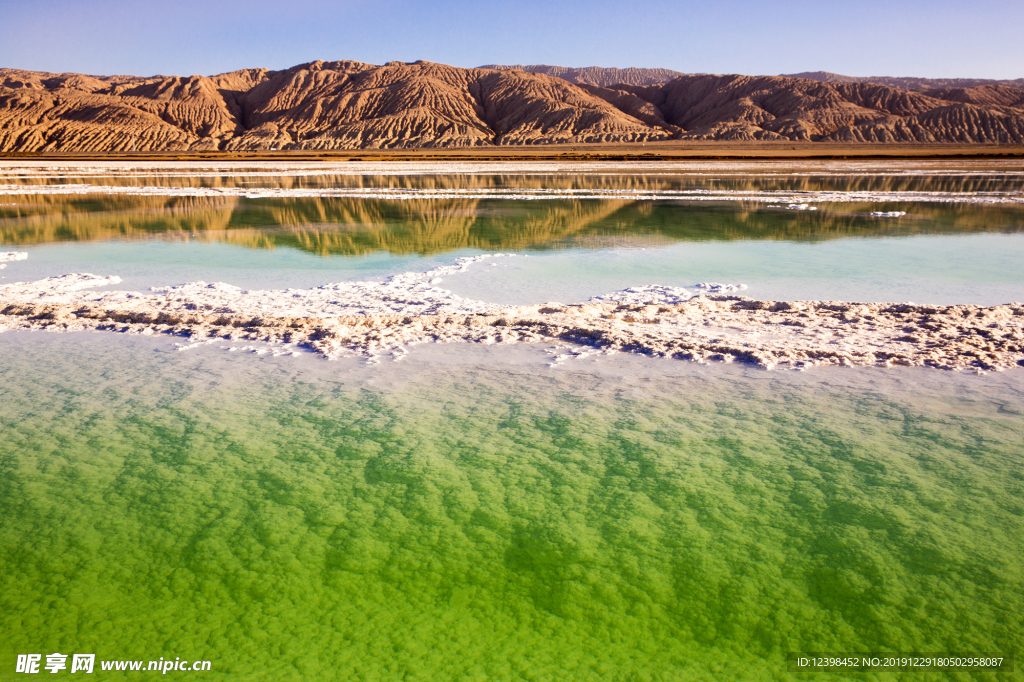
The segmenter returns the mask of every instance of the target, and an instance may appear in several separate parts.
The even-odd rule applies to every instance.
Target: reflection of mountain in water
[[[525,201],[490,199],[431,199],[398,201],[336,198],[268,199],[96,195],[76,196],[40,195],[20,197],[0,208],[0,243],[17,246],[69,241],[94,241],[127,238],[194,238],[256,248],[291,247],[322,255],[357,255],[380,251],[395,253],[441,253],[464,248],[495,249],[575,248],[620,242],[624,239],[661,241],[766,240],[825,240],[837,238],[1024,231],[1024,209],[1015,206],[898,204],[837,204],[835,213],[826,206],[814,213],[766,209],[762,204],[698,204],[621,200],[563,200]],[[905,210],[911,214],[897,221],[871,218],[870,211]]]

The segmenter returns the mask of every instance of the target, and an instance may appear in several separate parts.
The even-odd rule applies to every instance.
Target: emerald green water
[[[276,359],[240,356],[209,347],[176,354],[168,340],[92,334],[8,333],[0,336],[0,632],[0,679],[12,679],[17,653],[95,653],[98,659],[211,659],[212,672],[167,674],[236,680],[638,680],[797,679],[783,660],[788,651],[1011,652],[1024,640],[1024,393],[1017,373],[979,377],[903,369],[838,370],[792,373],[622,357],[547,369],[538,348],[420,347],[403,363],[370,368],[311,357]],[[1018,679],[1011,674],[920,672],[913,679]],[[101,673],[90,679],[143,678],[146,673]],[[903,679],[896,674],[847,674],[854,679]]]
[[[13,680],[17,654],[96,653],[95,680],[140,679],[155,673],[101,672],[99,660],[211,660],[207,678],[230,680],[786,680],[811,676],[787,673],[787,652],[1017,653],[1024,636],[1024,386],[1019,372],[972,377],[904,368],[781,372],[620,356],[575,360],[551,369],[542,348],[424,345],[398,364],[230,354],[215,344],[178,354],[169,338],[19,332],[0,334],[0,678]],[[87,184],[217,188],[472,190],[483,194],[390,198],[9,194],[0,203],[0,251],[27,251],[28,259],[7,264],[0,284],[78,272],[119,275],[130,290],[202,279],[255,288],[302,287],[430,269],[466,255],[503,250],[519,254],[444,279],[458,295],[499,303],[573,301],[635,285],[743,281],[752,297],[993,304],[1019,300],[1024,290],[1024,222],[1019,204],[945,204],[892,193],[892,201],[821,203],[814,212],[770,209],[758,203],[575,197],[569,190],[756,190],[975,193],[1020,191],[1019,167],[1004,164],[990,171],[902,174],[870,167],[809,175],[775,168],[667,175],[627,171],[378,175],[143,171],[1,175],[16,186]],[[847,673],[849,679],[1021,679],[1021,673]],[[528,201],[488,192],[507,189],[566,192],[565,198]],[[894,221],[869,214],[898,209],[908,214]]]

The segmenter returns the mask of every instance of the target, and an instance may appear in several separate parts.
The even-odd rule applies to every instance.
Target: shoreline
[[[250,341],[301,346],[329,359],[355,354],[373,360],[386,353],[400,360],[408,344],[460,342],[498,344],[565,341],[604,351],[626,352],[700,362],[747,363],[767,369],[824,366],[905,366],[980,372],[1024,368],[1024,304],[985,307],[970,305],[943,306],[815,301],[762,301],[734,295],[699,295],[680,302],[601,302],[504,307],[473,313],[354,315],[288,317],[214,306],[183,297],[137,296],[132,304],[113,306],[81,302],[37,303],[0,300],[0,330],[107,331],[134,334],[166,334],[190,338],[192,346],[213,340]]]
[[[216,339],[298,345],[330,359],[354,354],[372,359],[388,353],[401,360],[406,346],[425,342],[503,344],[526,342],[569,342],[609,352],[627,352],[701,362],[744,362],[764,368],[787,367],[799,369],[823,365],[858,366],[919,366],[950,370],[1000,371],[1024,365],[1024,303],[989,306],[821,301],[764,301],[735,294],[748,288],[742,284],[697,283],[685,288],[656,285],[630,288],[571,304],[504,305],[465,298],[439,286],[445,278],[486,260],[517,258],[515,253],[496,253],[461,258],[424,272],[403,272],[382,281],[343,281],[309,289],[251,290],[223,283],[198,281],[149,289],[152,293],[94,289],[121,284],[120,277],[75,273],[32,281],[0,284],[0,330],[107,331],[135,334],[168,334],[192,339],[192,345]],[[0,253],[1,261],[24,261],[25,252]]]
[[[0,329],[99,330],[189,337],[194,343],[216,338],[302,345],[329,359],[350,353],[373,358],[389,352],[401,357],[405,345],[429,342],[501,343],[566,341],[599,349],[705,362],[744,362],[766,368],[828,366],[925,366],[951,370],[999,371],[1024,366],[1024,307],[1019,302],[993,306],[890,303],[850,303],[827,300],[757,300],[732,294],[745,286],[692,284],[700,293],[660,285],[626,290],[574,304],[500,305],[463,298],[437,286],[446,275],[464,271],[473,262],[516,254],[491,253],[462,259],[429,271],[397,274],[382,282],[339,282],[310,289],[246,290],[228,284],[193,281],[183,285],[153,288],[151,293],[89,290],[120,284],[120,278],[78,274],[0,285]],[[980,204],[1024,204],[1020,191],[909,191],[672,189],[656,190],[513,188],[404,188],[384,187],[299,188],[127,186],[95,186],[88,184],[29,184],[0,186],[0,196],[65,194],[253,197],[325,195],[364,199],[509,198],[514,199],[569,198],[695,201],[738,201],[781,210],[815,210],[808,202],[852,202],[881,204],[905,201]],[[417,171],[439,173],[485,173],[511,169],[523,172],[606,172],[630,166],[626,163],[555,164],[550,170],[534,158],[523,163],[423,163]],[[701,173],[713,164],[646,159],[632,167],[645,173],[657,168]],[[909,159],[904,164],[886,163],[887,170],[928,175],[951,164]],[[985,160],[963,164],[973,172],[1024,173],[1014,161]],[[866,173],[859,163],[814,161],[805,165],[815,171]],[[128,158],[157,169],[180,166],[207,171],[218,164],[167,163],[142,156]],[[766,166],[774,162],[733,160],[716,163],[715,168]],[[357,177],[374,169],[345,162],[332,168]],[[82,173],[125,165],[125,160],[107,159]],[[900,218],[905,212],[885,210],[870,214],[879,219]],[[50,159],[23,164],[66,171]],[[736,145],[736,149],[781,149],[780,145]],[[380,164],[376,167],[408,174],[408,166]],[[3,260],[21,259],[22,254],[11,252]],[[268,164],[279,172],[290,164]],[[860,149],[895,147],[865,144]],[[280,159],[297,159],[283,152]]]
[[[645,143],[552,144],[487,147],[390,149],[359,149],[317,152],[305,151],[253,152],[114,152],[103,154],[91,152],[1,152],[0,162],[33,160],[44,161],[270,161],[326,161],[494,161],[655,161],[772,160],[789,161],[812,160],[973,160],[1024,159],[1024,145],[1006,144],[909,143],[905,144],[875,143],[840,144],[813,142],[762,142],[750,143],[661,141]]]

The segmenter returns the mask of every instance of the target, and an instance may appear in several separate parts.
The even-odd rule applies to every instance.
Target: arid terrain
[[[584,84],[608,87],[620,84],[639,86],[655,85],[668,82],[678,77],[688,75],[675,70],[660,68],[612,68],[595,66],[578,68],[549,65],[498,65],[494,64],[478,67],[482,69],[507,70],[516,70],[547,75],[557,77],[575,84]]]
[[[1003,84],[912,91],[871,83],[826,82],[803,78],[727,75],[681,75],[666,83],[647,85],[578,85],[556,76],[511,69],[465,69],[425,62],[372,65],[354,61],[312,62],[281,71],[250,69],[212,76],[94,76],[0,69],[0,152],[114,153],[317,152],[344,150],[515,148],[530,145],[633,145],[659,147],[662,143],[737,142],[844,144],[878,143],[1021,145],[1024,141],[1024,90]]]
[[[621,84],[636,86],[656,85],[668,82],[678,77],[709,74],[689,74],[665,68],[611,68],[594,66],[577,68],[549,65],[501,65],[494,64],[478,67],[484,69],[518,70],[555,76],[576,84],[584,84],[609,87]],[[907,90],[933,90],[953,88],[969,88],[994,85],[1024,89],[1024,79],[938,78],[876,76],[862,77],[848,76],[824,71],[778,74],[786,78],[795,78],[834,83],[872,83]]]
[[[1012,79],[944,78],[900,77],[879,76],[859,77],[847,76],[823,71],[781,74],[786,77],[811,79],[826,82],[851,83],[872,83],[910,90],[933,90],[951,88],[971,88],[981,86],[1002,86],[1020,88],[1024,88],[1024,78]]]

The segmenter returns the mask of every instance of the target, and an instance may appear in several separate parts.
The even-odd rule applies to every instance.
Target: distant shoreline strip
[[[894,203],[995,204],[1024,204],[1024,192],[964,192],[868,191],[737,191],[696,189],[690,190],[548,189],[457,189],[351,188],[311,189],[190,187],[79,185],[7,185],[0,185],[0,196],[69,195],[106,195],[196,197],[233,197],[254,199],[297,198],[335,198],[387,200],[462,199],[541,200],[590,199],[646,201],[729,202],[743,201],[770,204],[828,203]]]

